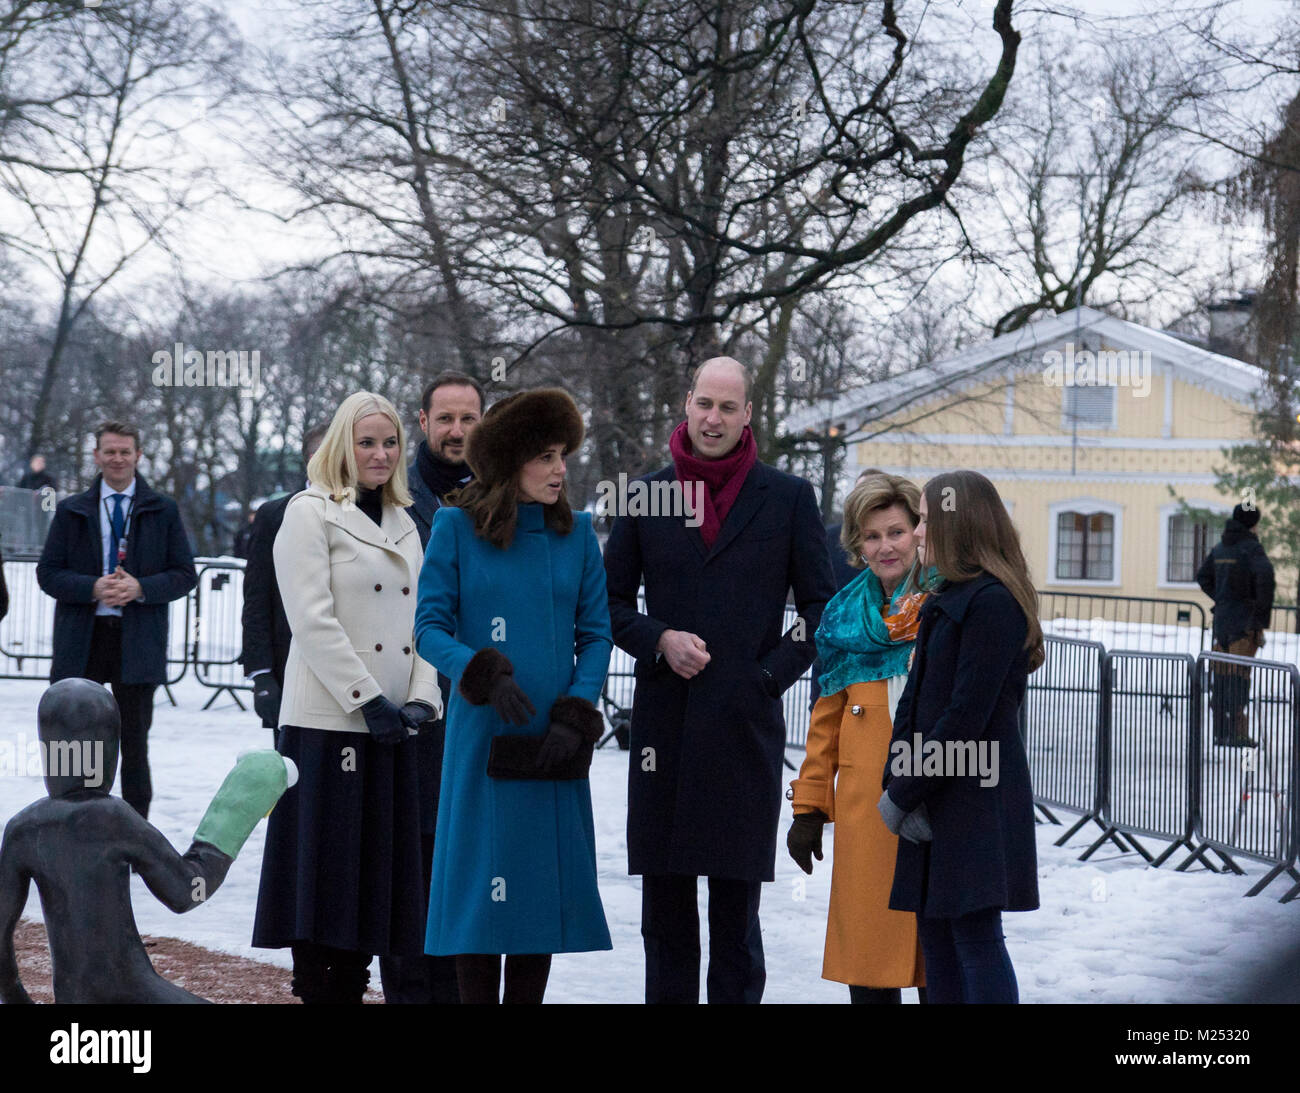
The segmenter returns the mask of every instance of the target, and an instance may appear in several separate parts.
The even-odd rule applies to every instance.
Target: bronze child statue
[[[40,896],[51,953],[54,995],[57,1003],[194,1003],[206,1001],[161,977],[154,969],[139,936],[131,905],[129,871],[134,867],[152,893],[174,912],[185,913],[215,893],[257,821],[269,811],[296,775],[275,751],[252,751],[241,756],[204,815],[189,849],[182,855],[125,801],[109,795],[118,763],[119,712],[107,689],[86,679],[69,678],[49,686],[38,705],[38,730],[48,796],[24,808],[7,823],[0,847],[0,1001],[7,1004],[32,1002],[20,981],[13,945],[14,932],[33,880]]]

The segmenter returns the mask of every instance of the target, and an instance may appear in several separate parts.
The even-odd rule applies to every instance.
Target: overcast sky
[[[269,271],[330,249],[331,240],[318,223],[283,224],[272,216],[239,208],[224,200],[214,200],[189,222],[179,242],[184,275],[193,281],[227,285],[252,281]],[[197,153],[218,166],[224,179],[252,205],[287,210],[294,200],[218,136],[221,131],[238,132],[241,118],[226,115],[191,133]],[[285,27],[304,12],[304,6],[277,0],[229,0],[222,7],[252,46],[292,50],[293,39]],[[1082,0],[1070,7],[1091,18],[1120,17],[1139,34],[1148,23],[1143,11],[1157,10],[1167,13],[1174,5],[1167,1],[1157,5],[1127,0]],[[1230,246],[1249,250],[1259,238],[1255,226],[1188,225],[1188,236],[1191,246]],[[113,287],[118,294],[130,292],[143,282],[163,282],[174,273],[175,262],[161,256],[142,256]],[[1290,0],[1238,0],[1234,21],[1266,30],[1280,20]],[[1020,26],[1042,21],[1045,12],[1059,13],[1050,19],[1052,37],[1068,38],[1074,24],[1060,3],[1018,4]],[[962,9],[984,18],[992,10],[992,0],[961,0]],[[1031,51],[1021,47],[1022,64],[1029,63]],[[956,4],[958,0],[933,0],[934,4]],[[32,286],[41,295],[51,286]]]

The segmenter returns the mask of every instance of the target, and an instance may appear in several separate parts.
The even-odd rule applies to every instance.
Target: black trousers
[[[461,1000],[456,960],[455,956],[435,956],[426,955],[418,957],[389,956],[380,958],[381,981],[386,1004],[459,1004]],[[428,895],[431,885],[434,835],[422,833],[421,844],[426,912]]]
[[[697,899],[697,876],[647,875],[642,877],[642,932],[646,957],[646,1003],[698,1003],[701,953]],[[706,984],[709,1004],[760,1003],[767,978],[758,915],[762,882],[709,877],[708,882],[709,962]]]
[[[121,682],[121,656],[122,630],[120,616],[97,616],[94,623],[91,647],[84,678],[109,685],[120,712],[120,781],[122,798],[146,819],[152,796],[152,790],[148,759],[148,734],[152,724],[155,684],[126,684]]]

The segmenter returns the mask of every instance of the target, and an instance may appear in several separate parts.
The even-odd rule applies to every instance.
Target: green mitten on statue
[[[297,781],[297,767],[274,750],[263,749],[242,753],[215,795],[195,833],[194,840],[208,843],[232,858],[236,857],[257,823],[268,814],[288,787]]]

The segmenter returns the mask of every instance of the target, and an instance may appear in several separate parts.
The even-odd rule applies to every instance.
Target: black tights
[[[874,988],[862,986],[849,985],[851,1004],[901,1004],[901,988]],[[927,1004],[926,987],[918,987],[918,1001],[922,1004]]]
[[[464,954],[455,956],[461,1003],[466,1004],[541,1004],[548,980],[552,954],[513,954],[505,956],[505,977],[504,999],[500,994],[502,956],[498,954]]]

